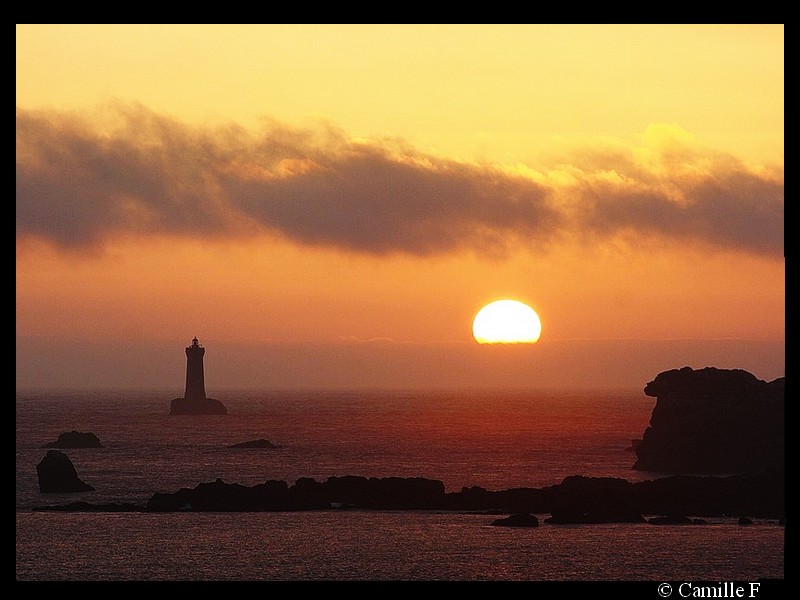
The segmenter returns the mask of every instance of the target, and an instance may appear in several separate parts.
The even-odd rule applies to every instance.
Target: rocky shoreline
[[[660,478],[633,483],[619,478],[572,476],[553,486],[492,491],[479,487],[466,487],[448,494],[442,481],[424,478],[369,478],[358,476],[331,477],[323,482],[301,477],[292,485],[276,479],[249,487],[219,479],[169,493],[154,493],[144,506],[126,503],[94,504],[83,502],[34,508],[39,511],[244,512],[330,510],[340,509],[458,511],[518,515],[514,520],[497,523],[508,526],[538,526],[533,514],[550,514],[545,524],[649,523],[643,515],[657,515],[652,524],[702,524],[702,517],[738,517],[743,525],[755,517],[785,522],[785,377],[766,383],[744,370],[688,367],[663,372],[645,386],[646,395],[658,398],[642,440],[634,440],[635,469],[672,474]],[[37,467],[41,491],[68,493],[93,489],[79,479],[67,455],[51,449]],[[232,445],[228,448],[278,448],[264,438]],[[81,437],[94,436],[72,432],[63,436]],[[735,473],[724,477],[713,473]]]
[[[182,512],[246,512],[336,510],[342,509],[483,512],[496,514],[547,513],[551,515],[545,522],[557,524],[644,523],[646,515],[668,515],[676,522],[689,522],[678,517],[747,517],[785,521],[785,492],[783,472],[764,472],[723,477],[679,475],[635,483],[616,478],[567,477],[560,484],[539,488],[521,488],[493,491],[478,487],[464,487],[461,491],[446,493],[442,481],[422,478],[369,478],[357,476],[331,477],[323,482],[303,477],[290,487],[285,481],[271,480],[252,486],[224,482],[220,479],[170,493],[156,493],[143,505],[127,504],[92,504],[83,501],[64,505],[37,507],[35,511],[109,512],[134,511],[157,513]]]
[[[714,473],[738,473],[768,468],[783,469],[785,462],[785,376],[766,383],[742,369],[721,369],[710,367],[700,369],[684,368],[661,372],[644,387],[644,394],[657,398],[650,421],[641,438],[633,443],[637,459],[634,465],[635,470],[675,473],[709,474]]]

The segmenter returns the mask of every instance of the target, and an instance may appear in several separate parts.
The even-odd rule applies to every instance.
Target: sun
[[[513,299],[504,299],[492,302],[483,307],[475,316],[473,322],[473,336],[479,344],[501,344],[535,343],[539,340],[541,333],[541,322],[539,316],[531,307],[524,303]]]

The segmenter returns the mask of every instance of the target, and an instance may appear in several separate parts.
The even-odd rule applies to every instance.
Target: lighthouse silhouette
[[[227,414],[227,409],[220,401],[206,396],[204,376],[204,362],[205,348],[200,344],[196,335],[192,340],[192,344],[184,349],[187,358],[184,397],[172,399],[170,414],[177,415],[222,414]]]
[[[184,400],[197,400],[202,401],[206,400],[206,396],[204,380],[204,370],[203,361],[205,352],[205,348],[199,344],[197,337],[194,337],[191,345],[185,348],[187,360],[186,371],[186,379],[184,395]]]

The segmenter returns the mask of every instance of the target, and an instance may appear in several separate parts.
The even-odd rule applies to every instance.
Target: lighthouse
[[[204,380],[204,368],[203,363],[205,348],[199,344],[197,337],[194,337],[191,345],[185,348],[187,360],[186,369],[186,377],[184,399],[188,401],[202,401],[206,400],[206,396]]]
[[[185,347],[186,361],[186,372],[184,397],[172,399],[170,411],[170,415],[194,415],[227,414],[227,409],[220,401],[206,396],[204,376],[204,362],[205,348],[199,344],[198,338],[194,337],[190,345]]]

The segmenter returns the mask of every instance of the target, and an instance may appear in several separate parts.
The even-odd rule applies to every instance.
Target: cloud
[[[576,211],[575,226],[586,234],[604,238],[633,231],[639,237],[666,237],[681,242],[701,241],[718,247],[737,248],[759,254],[778,256],[783,254],[784,214],[784,187],[782,170],[751,169],[731,156],[696,147],[688,133],[675,126],[660,125],[649,127],[644,136],[646,144],[627,153],[610,152],[587,162],[593,165],[592,171],[576,173],[570,191],[580,199],[580,209]]]
[[[466,164],[421,153],[395,140],[354,141],[332,127],[292,129],[273,122],[257,133],[234,125],[194,127],[136,105],[115,104],[90,115],[16,109],[16,222],[18,238],[39,237],[69,249],[96,246],[118,234],[232,237],[269,232],[303,244],[375,254],[400,253],[425,256],[467,249],[500,256],[516,243],[544,247],[564,236],[602,240],[622,234],[643,238],[654,236],[778,256],[783,252],[783,173],[756,172],[727,155],[698,152],[688,134],[671,127],[649,128],[641,146],[576,150],[554,167],[522,170],[483,164]]]

